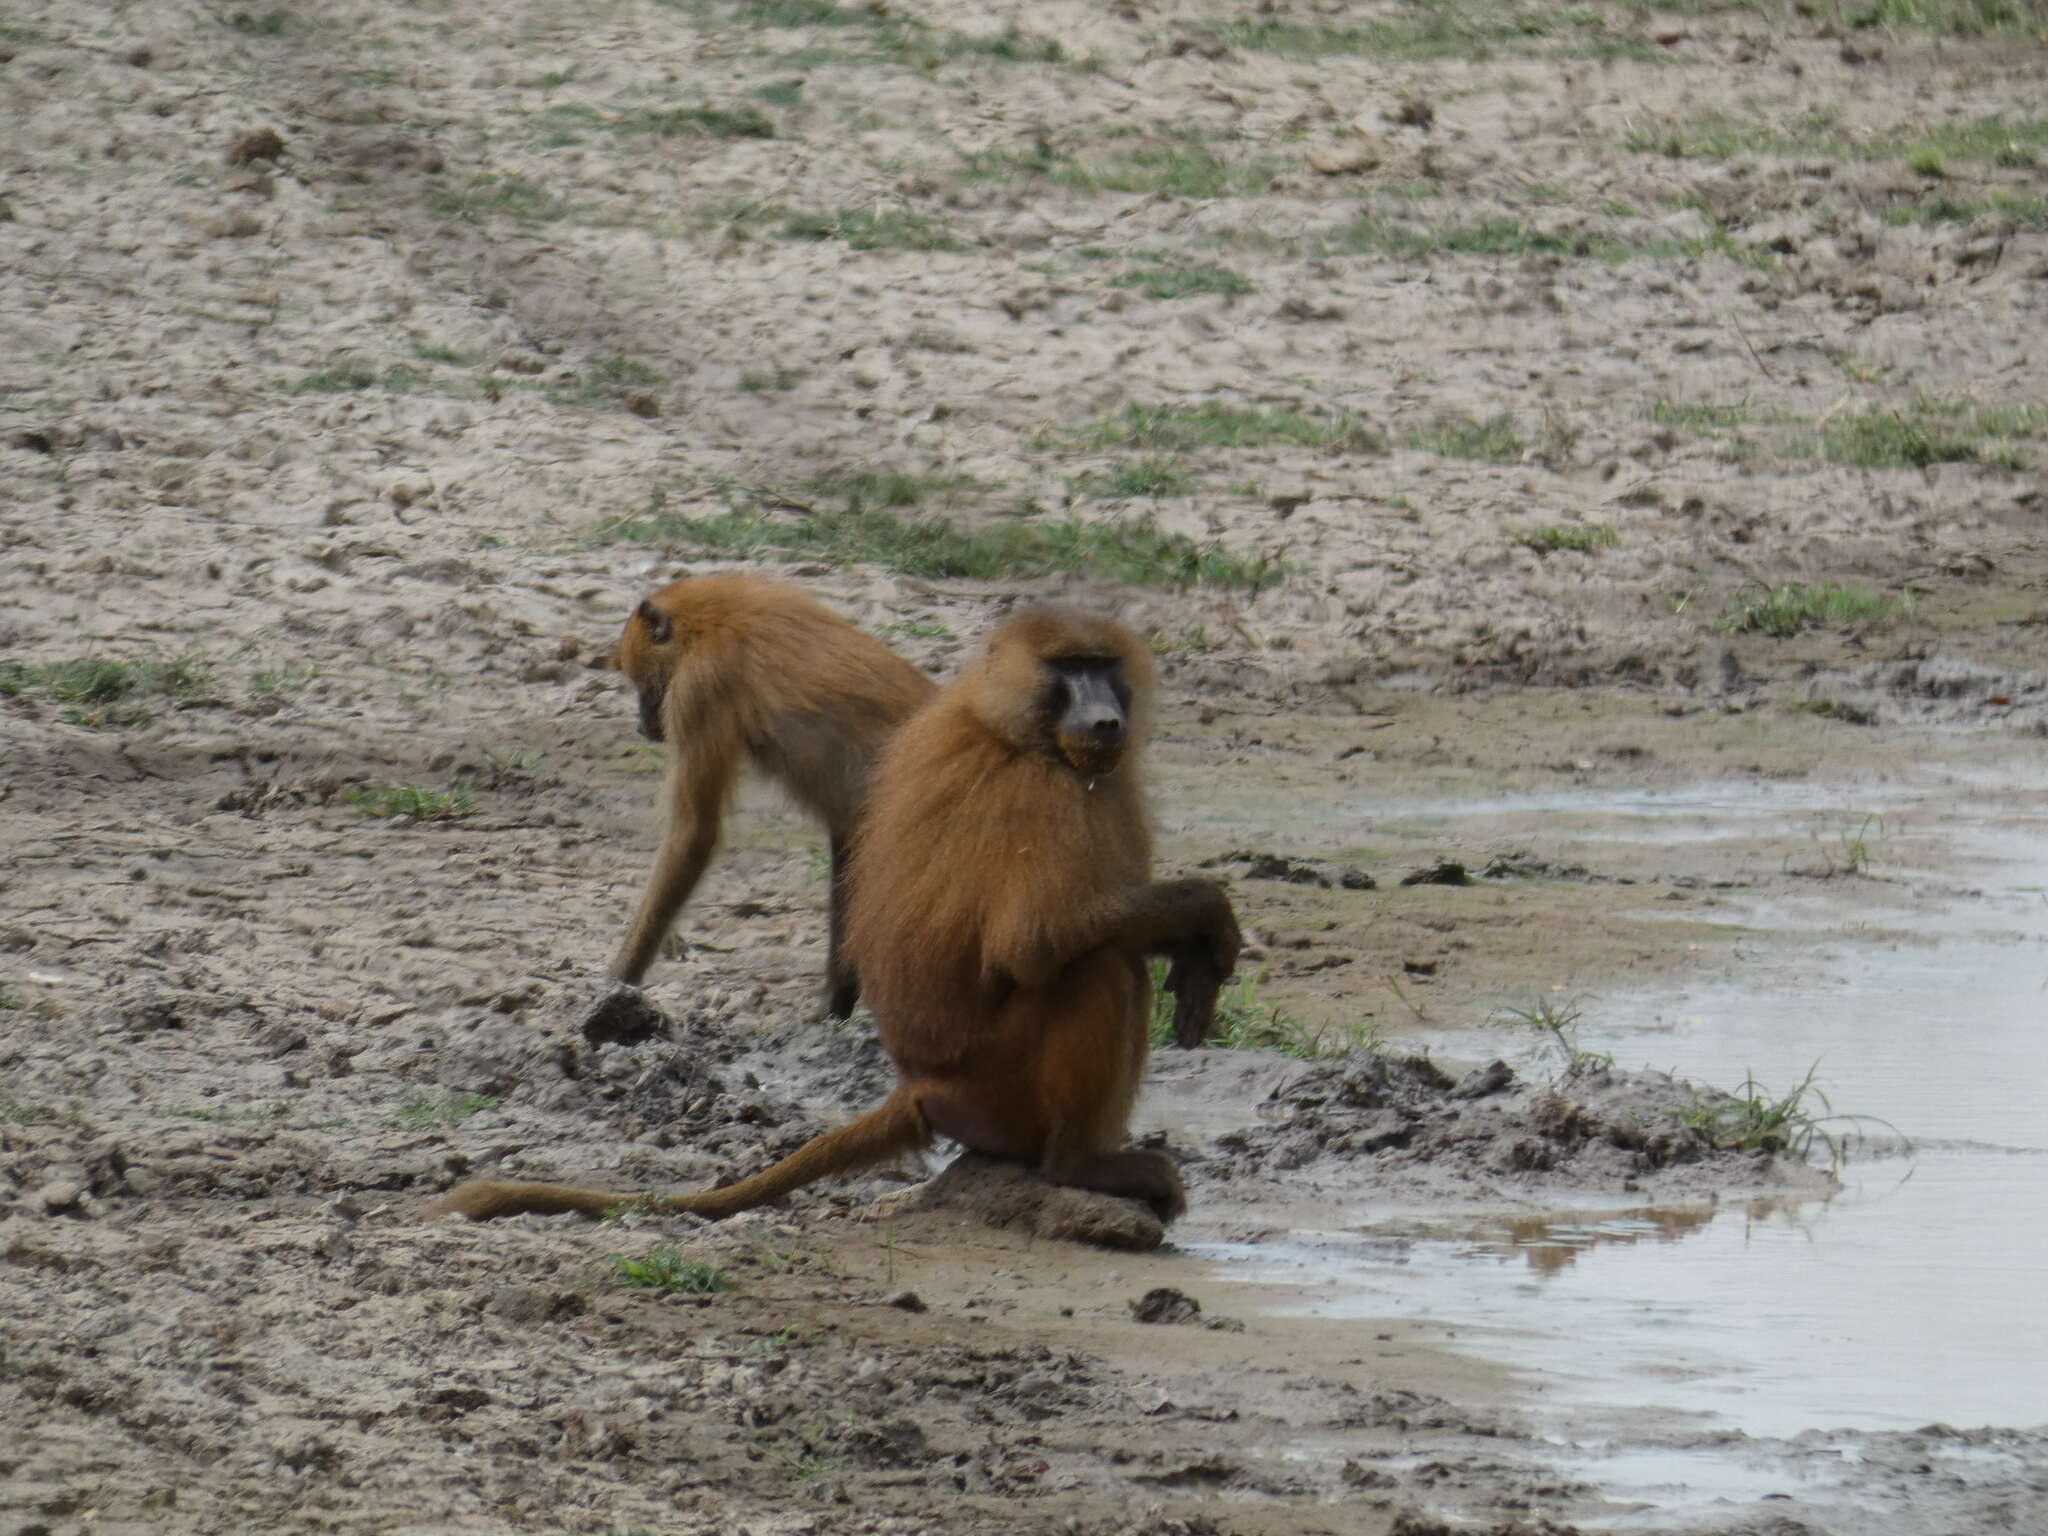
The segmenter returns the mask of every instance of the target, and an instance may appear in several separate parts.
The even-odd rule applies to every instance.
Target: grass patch
[[[550,387],[543,393],[552,403],[585,408],[624,407],[646,415],[656,393],[667,387],[666,377],[648,365],[623,356],[605,356],[592,359],[571,388]]]
[[[202,697],[210,680],[204,665],[183,657],[163,661],[127,661],[84,659],[45,664],[0,661],[0,697],[37,693],[62,705],[64,720],[92,730],[136,724],[150,717],[146,700]]]
[[[643,513],[600,526],[589,538],[593,547],[616,543],[677,543],[729,556],[875,564],[894,572],[925,579],[1007,579],[1079,572],[1102,580],[1171,588],[1206,586],[1258,590],[1273,583],[1286,569],[1270,556],[1247,557],[1158,528],[1150,518],[1085,523],[1072,519],[1057,523],[1014,522],[968,530],[939,518],[906,519],[875,501],[850,501],[842,511],[814,510],[794,519],[774,515],[769,509],[788,500],[761,492],[722,513],[696,519],[673,512],[658,494]]]
[[[869,508],[900,510],[914,508],[933,496],[968,493],[981,489],[980,483],[969,476],[937,473],[920,474],[894,470],[862,470],[815,476],[801,483],[806,496],[841,501],[849,512]]]
[[[380,373],[355,363],[344,363],[305,376],[289,388],[291,394],[334,394],[359,392],[380,386],[391,393],[407,393],[427,382],[427,376],[418,370],[404,365],[396,365]]]
[[[735,1290],[735,1284],[731,1277],[713,1262],[690,1258],[675,1248],[656,1248],[638,1259],[619,1254],[612,1257],[613,1279],[621,1287],[677,1294],[706,1295]]]
[[[385,784],[359,786],[350,790],[347,797],[350,803],[365,815],[380,819],[407,818],[415,822],[435,822],[459,819],[474,814],[477,807],[474,788],[467,780],[458,780],[443,790],[418,786]]]
[[[32,1103],[6,1097],[0,1097],[0,1124],[29,1125],[51,1123],[60,1119],[59,1112],[46,1105]]]
[[[1659,52],[1646,44],[1607,31],[1600,13],[1590,8],[1504,5],[1488,0],[1434,0],[1394,19],[1347,25],[1244,19],[1222,21],[1209,29],[1229,47],[1306,61],[1337,55],[1363,55],[1390,62],[1485,58],[1494,52],[1655,59]]]
[[[1517,435],[1512,413],[1502,412],[1483,419],[1458,418],[1443,422],[1432,428],[1411,433],[1406,440],[1409,446],[1443,456],[1495,463],[1506,463],[1518,461],[1528,445]]]
[[[2010,119],[1998,114],[1973,120],[1877,132],[1858,132],[1845,127],[1836,111],[1823,108],[1777,122],[1714,112],[1631,127],[1623,136],[1624,148],[1674,158],[1725,160],[1742,155],[1852,159],[1903,159],[1924,175],[1944,175],[1949,160],[1987,161],[2007,167],[2029,167],[2048,140],[2048,119]]]
[[[2036,232],[2048,231],[2048,196],[2021,196],[1997,194],[1981,199],[1959,198],[1945,192],[1922,201],[1893,207],[1886,210],[1884,217],[1889,224],[1931,226],[1972,223],[1986,216],[2003,217],[2021,228]]]
[[[251,675],[251,693],[258,698],[280,699],[301,690],[318,677],[318,670],[310,665],[288,664],[274,669],[260,669]]]
[[[893,15],[865,8],[841,6],[833,0],[742,0],[724,12],[736,23],[754,28],[793,30],[835,29],[860,32],[868,50],[862,57],[928,69],[959,58],[1025,64],[1061,64],[1069,61],[1065,48],[1054,39],[1010,25],[1000,33],[972,35],[935,27],[914,17]],[[658,0],[664,5],[708,18],[715,8],[705,0]],[[802,62],[826,62],[799,55]]]
[[[2048,11],[2034,0],[1922,0],[1864,0],[1847,8],[1844,19],[1852,29],[1914,30],[1958,36],[2007,36],[2033,38],[2048,36]]]
[[[1910,602],[1903,598],[1889,598],[1860,586],[1834,583],[1806,584],[1790,583],[1773,588],[1755,587],[1739,592],[1727,602],[1713,627],[1718,633],[1757,633],[1784,638],[1812,627],[1886,620],[1910,613]]]
[[[1131,404],[1061,436],[1062,443],[1077,449],[1101,452],[1123,448],[1165,453],[1289,444],[1350,452],[1383,452],[1386,439],[1357,417],[1235,405],[1217,400],[1191,405],[1161,405]]]
[[[754,106],[661,108],[638,107],[610,114],[582,104],[557,104],[540,113],[539,122],[543,142],[553,148],[580,143],[583,130],[600,130],[628,136],[647,136],[662,139],[713,137],[733,139],[772,139],[777,136],[774,121]]]
[[[496,1097],[472,1093],[453,1093],[436,1100],[417,1094],[409,1094],[401,1100],[392,1113],[392,1120],[401,1127],[417,1130],[456,1127],[479,1112],[495,1107],[498,1102]]]
[[[169,1117],[202,1122],[223,1124],[273,1122],[288,1118],[292,1108],[287,1102],[279,1101],[264,1108],[231,1109],[208,1107],[175,1107],[164,1111]]]
[[[1164,301],[1214,294],[1236,297],[1253,292],[1255,285],[1241,274],[1216,265],[1162,263],[1145,265],[1111,278],[1109,287],[1136,291],[1150,299]]]
[[[1568,1073],[1603,1070],[1614,1065],[1610,1054],[1581,1047],[1578,1042],[1579,1026],[1583,1017],[1583,1007],[1577,999],[1559,1000],[1548,997],[1539,997],[1527,1004],[1503,1004],[1494,1010],[1489,1022],[1529,1033],[1540,1041],[1544,1049],[1555,1052]]]
[[[1820,439],[1822,453],[1831,462],[1865,468],[1922,468],[1943,462],[1980,462],[2008,469],[2025,469],[2027,461],[2012,444],[2048,428],[2048,408],[2038,404],[1992,407],[1923,399],[1902,410],[1872,409],[1835,417],[1822,424]]]
[[[575,212],[575,204],[557,197],[539,183],[514,174],[483,173],[461,190],[436,192],[430,204],[438,214],[477,223],[492,217],[506,217],[531,222],[547,222],[564,218]]]
[[[987,150],[967,155],[964,174],[970,179],[1005,181],[1039,178],[1076,191],[1167,195],[1202,200],[1265,194],[1283,167],[1272,156],[1228,161],[1202,145],[1174,141],[1097,154],[1084,160],[1053,149],[1043,140],[1030,151]]]
[[[1792,871],[1831,879],[1841,875],[1868,877],[1873,859],[1889,840],[1889,830],[1882,815],[1871,811],[1856,825],[1841,827],[1831,843],[1823,840],[1823,833],[1817,829],[1814,840],[1819,846],[1821,864],[1817,867]]]
[[[864,208],[822,212],[790,212],[783,215],[777,233],[783,239],[815,241],[839,240],[854,250],[954,251],[960,248],[939,220],[910,210],[895,208]]]
[[[1214,1030],[1208,1043],[1212,1048],[1269,1051],[1300,1060],[1314,1060],[1346,1055],[1357,1050],[1377,1050],[1381,1042],[1368,1020],[1343,1028],[1314,1030],[1285,1009],[1259,995],[1267,975],[1263,969],[1237,978],[1222,989],[1217,1000]],[[1154,1048],[1164,1048],[1174,1042],[1174,997],[1163,988],[1168,967],[1162,962],[1153,963],[1154,994],[1149,1034]]]
[[[297,29],[299,23],[291,14],[282,10],[271,10],[260,14],[237,10],[223,19],[223,24],[245,36],[261,38],[280,38]]]
[[[1750,421],[1752,412],[1747,404],[1683,403],[1660,399],[1653,404],[1650,417],[1654,423],[1700,433],[1717,433],[1736,429]]]
[[[1094,500],[1107,500],[1177,496],[1192,493],[1196,483],[1192,473],[1175,460],[1161,456],[1125,461],[1100,469],[1084,471],[1068,482],[1074,493]]]
[[[450,346],[430,343],[415,345],[414,356],[422,361],[461,367],[471,367],[480,359]]]
[[[1571,551],[1588,554],[1619,545],[1619,536],[1610,525],[1603,523],[1567,523],[1517,530],[1512,535],[1516,543],[1542,554],[1559,551]]]
[[[1717,1149],[1791,1155],[1807,1161],[1818,1144],[1828,1152],[1830,1171],[1839,1171],[1852,1136],[1843,1134],[1842,1126],[1880,1125],[1910,1153],[1913,1144],[1886,1121],[1873,1116],[1836,1114],[1827,1096],[1815,1083],[1818,1061],[1799,1084],[1783,1095],[1769,1093],[1749,1073],[1737,1093],[1700,1099],[1680,1113],[1682,1123],[1705,1134]]]
[[[1407,261],[1425,261],[1443,253],[1507,257],[1551,255],[1616,264],[1635,259],[1667,260],[1693,259],[1712,254],[1755,264],[1767,264],[1768,255],[1739,249],[1718,225],[1712,234],[1695,240],[1662,235],[1635,239],[1586,230],[1544,231],[1509,217],[1492,217],[1467,225],[1421,226],[1368,213],[1351,221],[1326,238],[1322,248],[1331,255],[1379,255]]]

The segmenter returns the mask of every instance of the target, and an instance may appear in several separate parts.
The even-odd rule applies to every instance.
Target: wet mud
[[[2041,44],[1775,6],[1460,17],[1451,43],[1393,4],[1247,18],[1192,4],[998,10],[656,4],[69,9],[29,0],[1,20],[0,565],[0,1528],[28,1536],[186,1532],[1215,1536],[1635,1531],[1894,1536],[2048,1527],[2038,1118],[2048,702],[2042,507]],[[1133,1131],[1182,1163],[1192,1209],[1176,1226],[985,1164],[905,1163],[715,1226],[675,1217],[423,1225],[422,1201],[476,1173],[685,1189],[748,1173],[881,1098],[891,1074],[866,1025],[821,1020],[822,835],[755,788],[642,998],[598,1006],[648,856],[660,766],[599,655],[639,595],[682,570],[775,565],[941,678],[1009,604],[1049,596],[1114,612],[1154,645],[1166,686],[1152,767],[1162,867],[1225,878],[1248,929],[1237,1047],[1156,1054]],[[1240,575],[936,574],[802,536],[879,506],[971,532],[1147,524]],[[1774,634],[1716,620],[1783,582],[1863,584],[1887,612]],[[1255,442],[1143,442],[1128,412],[1219,407],[1266,414]],[[1740,1106],[1811,1075],[1823,1135],[1728,1136]],[[68,694],[47,670],[80,660],[142,669]],[[744,513],[752,543],[700,542]]]

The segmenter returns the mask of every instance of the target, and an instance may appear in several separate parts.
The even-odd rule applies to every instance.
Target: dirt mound
[[[1222,1134],[1202,1172],[1225,1179],[1282,1173],[1340,1160],[1370,1159],[1375,1176],[1389,1190],[1475,1200],[1602,1193],[1825,1186],[1830,1176],[1800,1162],[1723,1147],[1693,1121],[1696,1108],[1726,1098],[1662,1073],[1583,1063],[1549,1084],[1526,1081],[1499,1059],[1454,1078],[1430,1058],[1374,1052],[1311,1069],[1274,1090],[1261,1112],[1267,1123]]]

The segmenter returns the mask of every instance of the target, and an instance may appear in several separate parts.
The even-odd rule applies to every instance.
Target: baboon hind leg
[[[1149,1051],[1150,979],[1142,960],[1104,949],[1070,967],[1045,999],[1037,1064],[1038,1096],[1045,1131],[1040,1170],[1055,1183],[1143,1201],[1168,1223],[1185,1213],[1185,1192],[1176,1166],[1163,1152],[1125,1148],[1128,1121]]]
[[[829,900],[827,975],[827,1014],[834,1021],[842,1021],[851,1017],[859,998],[859,980],[845,950],[845,922],[850,893],[852,851],[847,838],[835,834],[830,841],[831,882]]]

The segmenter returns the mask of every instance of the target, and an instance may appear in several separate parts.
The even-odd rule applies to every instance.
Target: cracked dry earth
[[[1770,1536],[2040,1529],[2048,1520],[2039,1427],[1836,1428],[1776,1439],[1644,1420],[1614,1443],[1748,1470],[1706,1502],[1615,1494],[1498,1338],[1448,1318],[1306,1316],[1204,1255],[1325,1238],[1336,1268],[1408,1252],[1369,1223],[1653,1200],[1694,1211],[1826,1193],[1817,1168],[1713,1147],[1679,1120],[1693,1092],[1654,1072],[1555,1074],[1478,1035],[1465,1061],[1412,1064],[1420,1037],[1480,1025],[1521,990],[1672,984],[1729,955],[1739,903],[1807,894],[1849,923],[1880,894],[1966,907],[1975,873],[1910,837],[1894,885],[1815,881],[1841,838],[1651,844],[1517,812],[1549,793],[1969,784],[2020,818],[2048,712],[2040,460],[2047,415],[2040,29],[1847,28],[1831,7],[1403,5],[658,3],[62,6],[17,0],[0,21],[0,1037],[0,1528],[9,1532],[1354,1533],[1682,1528]],[[1168,697],[1153,766],[1164,865],[1226,876],[1259,945],[1257,996],[1327,1054],[1164,1053],[1137,1125],[1184,1159],[1194,1210],[1157,1252],[1115,1252],[1047,1236],[1038,1194],[988,1173],[893,1169],[709,1229],[673,1219],[421,1226],[420,1199],[478,1169],[687,1187],[748,1171],[880,1097],[890,1073],[865,1030],[821,1025],[819,834],[752,792],[651,986],[675,1032],[636,1048],[589,1046],[575,1028],[638,888],[659,771],[613,678],[589,667],[640,593],[685,568],[779,567],[940,677],[1010,601],[1053,594],[1116,612],[1160,650]],[[1149,568],[962,570],[827,536],[899,519],[1058,541],[1135,525],[1186,540]],[[1859,583],[1904,609],[1784,636],[1716,630],[1724,603],[1789,581]],[[614,1263],[674,1247],[734,1286],[700,1296],[622,1287]],[[123,697],[67,698],[40,670],[80,658],[148,664]]]

